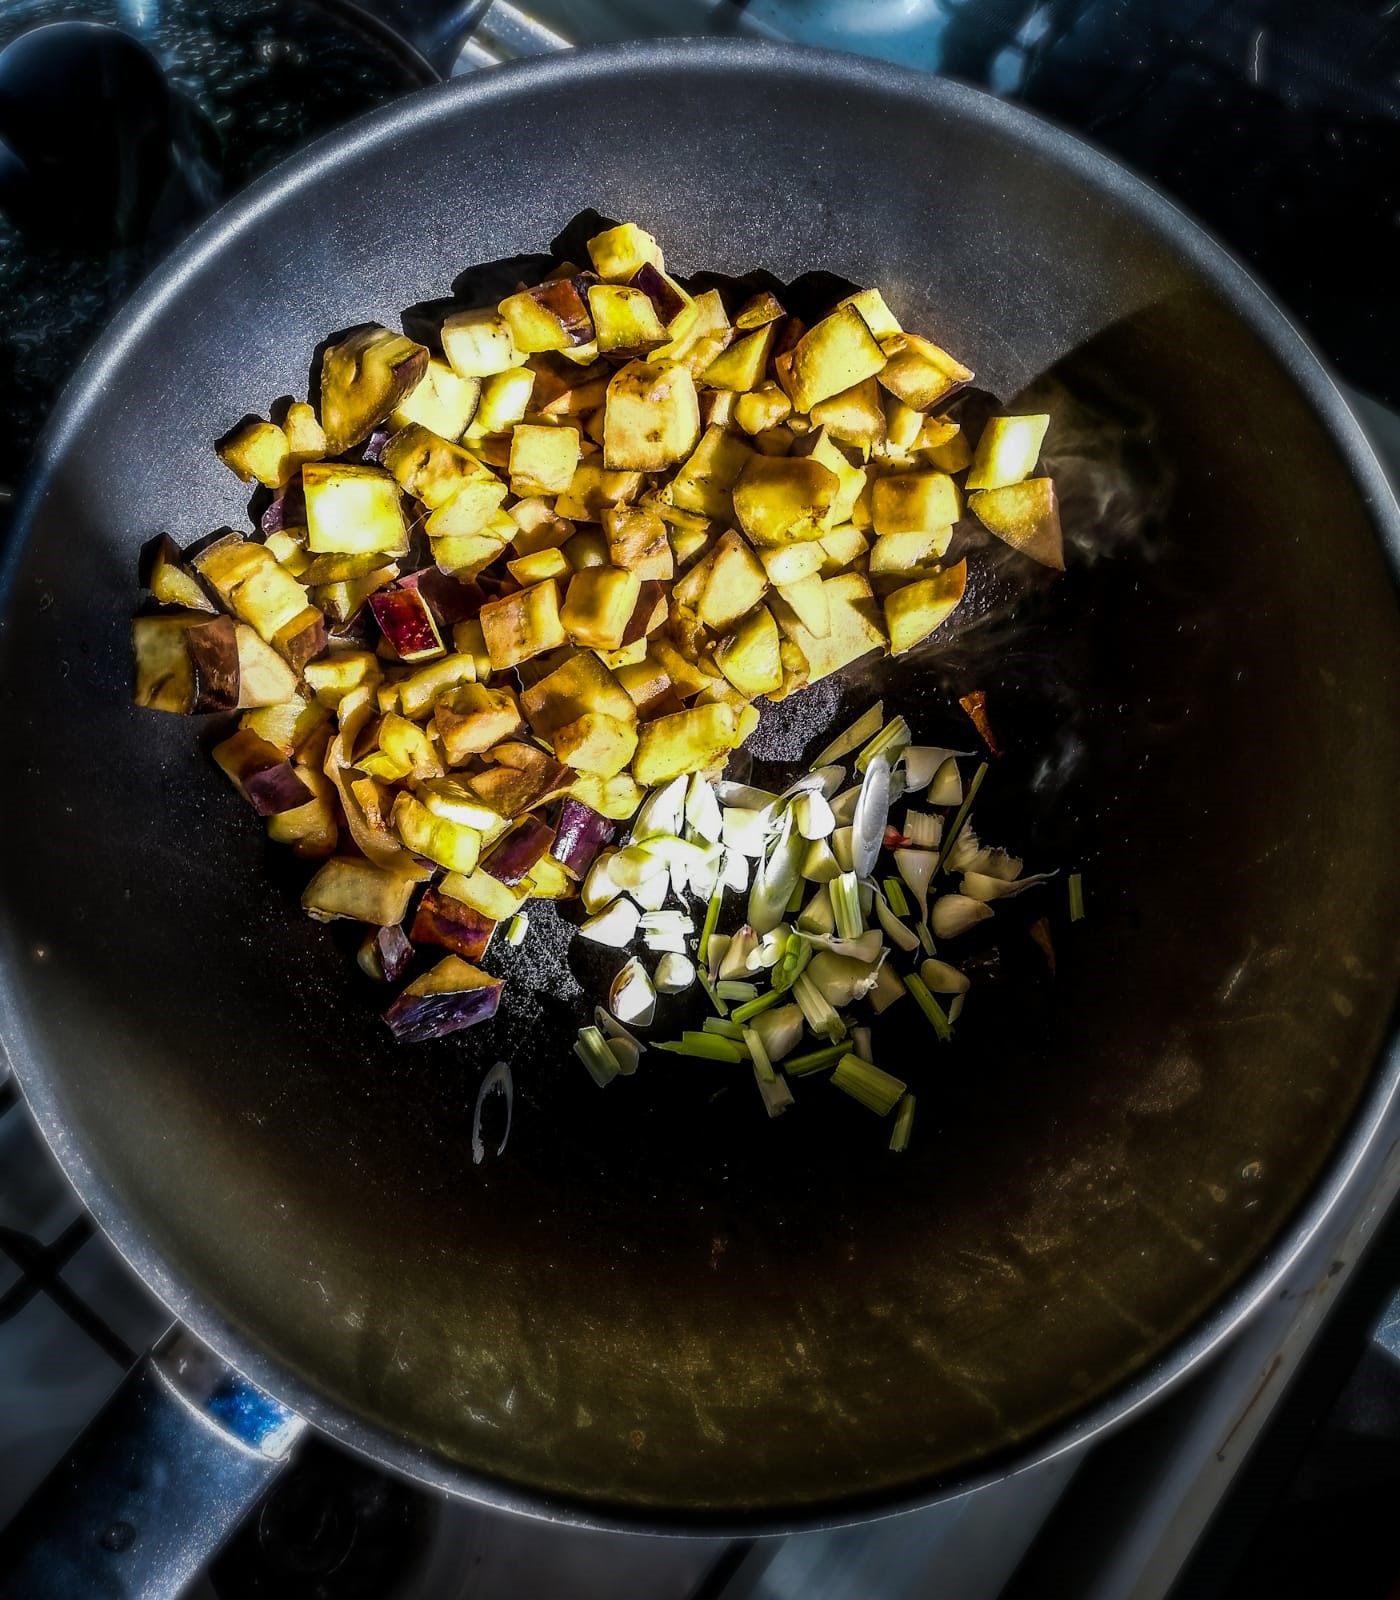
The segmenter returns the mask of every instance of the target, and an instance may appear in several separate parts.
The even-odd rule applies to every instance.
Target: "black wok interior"
[[[504,1499],[640,1520],[792,1518],[917,1494],[993,1465],[1147,1371],[1277,1243],[1363,1101],[1390,1018],[1400,925],[1393,810],[1400,783],[1397,607],[1376,527],[1394,538],[1394,505],[1365,497],[1304,387],[1321,382],[1300,350],[1283,359],[1181,221],[1037,122],[930,80],[829,58],[705,45],[602,53],[494,74],[418,97],[261,187],[130,312],[71,394],[9,583],[0,668],[12,738],[2,831],[7,1044],[54,1145],[121,1244],[182,1317],[336,1433],[439,1482]],[[824,269],[882,288],[908,326],[929,330],[1006,398],[1053,379],[1053,407],[1091,404],[1100,422],[1069,454],[1071,571],[1054,587],[1004,560],[982,575],[973,628],[942,652],[793,700],[762,736],[760,757],[810,753],[879,686],[929,742],[971,743],[956,695],[983,688],[1008,753],[989,776],[978,828],[1041,867],[1083,868],[1090,916],[1068,928],[1062,879],[1038,892],[1057,941],[1053,981],[1018,912],[1007,914],[1000,972],[972,994],[955,1044],[941,1048],[908,1002],[893,1012],[879,1055],[917,1090],[920,1114],[907,1156],[886,1153],[887,1127],[819,1081],[799,1084],[797,1109],[770,1124],[748,1079],[718,1065],[660,1057],[599,1093],[568,1048],[607,961],[545,933],[499,967],[519,975],[499,1023],[431,1046],[393,1046],[344,943],[297,912],[298,886],[185,722],[130,707],[126,639],[139,544],[163,528],[183,543],[242,516],[246,494],[209,448],[231,421],[300,386],[323,334],[442,294],[469,263],[539,249],[586,206],[653,228],[677,270]],[[499,1055],[514,1060],[515,1124],[505,1155],[474,1167],[468,1146],[476,1084]],[[1085,462],[1121,460],[1115,500]]]

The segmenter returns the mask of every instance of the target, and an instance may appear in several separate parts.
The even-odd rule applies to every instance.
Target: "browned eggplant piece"
[[[437,945],[469,961],[477,961],[484,955],[498,924],[466,904],[429,887],[420,900],[409,936],[413,942]]]
[[[624,630],[621,642],[623,646],[629,645],[647,636],[665,623],[669,613],[669,606],[665,584],[658,580],[649,580],[641,584],[633,612]]]
[[[668,277],[652,263],[646,262],[641,265],[630,281],[630,286],[642,290],[650,299],[663,326],[669,327],[684,310],[689,302],[686,297]]]
[[[370,595],[368,604],[382,633],[403,661],[414,662],[425,660],[444,653],[444,646],[430,608],[422,592],[416,588],[394,588]]]
[[[600,850],[612,841],[616,833],[616,824],[575,798],[569,797],[563,801],[549,853],[575,881],[584,878]]]
[[[193,700],[191,711],[195,714],[229,711],[238,707],[240,692],[240,663],[236,625],[230,616],[218,616],[188,628],[184,635],[193,670]]]
[[[449,766],[464,765],[471,755],[485,752],[520,731],[522,719],[518,702],[509,688],[491,689],[477,683],[467,683],[441,696],[433,708],[433,722]]]
[[[396,1038],[404,1042],[424,1042],[490,1019],[496,1012],[505,982],[450,954],[428,973],[410,983],[383,1016]]]
[[[309,803],[314,797],[291,763],[276,746],[247,729],[241,729],[213,749],[213,758],[260,816],[272,816]]]
[[[509,741],[490,752],[497,764],[466,779],[467,787],[485,804],[504,817],[519,816],[565,793],[578,776],[574,771],[533,746]]]
[[[277,630],[272,641],[274,648],[298,674],[327,647],[327,633],[324,614],[316,607],[309,605]]]
[[[552,826],[539,817],[527,816],[510,829],[491,849],[482,861],[483,868],[500,882],[511,885],[520,883],[540,859],[549,852],[556,832]]]
[[[324,352],[321,373],[321,421],[330,455],[340,454],[366,437],[410,395],[426,374],[430,355],[426,347],[379,325],[368,325],[355,330]]]
[[[442,572],[436,565],[430,565],[400,578],[394,588],[417,590],[426,602],[439,630],[450,630],[459,623],[475,619],[488,598],[485,590],[471,579],[461,580]]]
[[[273,423],[259,419],[253,419],[238,426],[216,442],[216,454],[244,483],[256,481],[274,490],[282,488],[291,478],[300,464],[292,459],[287,437],[282,428]]]
[[[214,613],[217,609],[198,581],[182,564],[182,552],[168,534],[161,533],[143,547],[141,558],[142,581],[158,602],[191,610]]]
[[[400,925],[372,929],[362,942],[357,958],[360,967],[369,976],[383,982],[396,982],[412,962],[413,948]]]
[[[550,280],[510,296],[500,302],[497,310],[510,331],[515,349],[532,354],[569,348],[588,344],[594,338],[594,327],[586,296],[590,281],[597,281],[591,274]]]
[[[191,628],[207,626],[211,620],[206,612],[186,611],[178,613],[133,618],[132,639],[134,667],[134,701],[139,706],[180,714],[192,714],[200,697],[196,665],[186,642]],[[238,669],[235,644],[234,681],[236,686]],[[209,649],[213,649],[217,636],[210,636]]]

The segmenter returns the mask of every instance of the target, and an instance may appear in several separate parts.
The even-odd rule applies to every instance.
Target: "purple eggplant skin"
[[[304,528],[306,524],[305,500],[299,473],[287,485],[276,491],[263,511],[259,520],[259,527],[264,536],[292,528]]]
[[[363,463],[381,465],[383,451],[393,431],[382,426],[373,429],[366,439],[359,453],[360,459]]]
[[[224,712],[238,708],[241,678],[235,622],[230,616],[219,616],[187,628],[184,639],[193,671],[194,693],[191,713],[196,714]]]
[[[278,764],[256,769],[244,776],[241,782],[242,790],[257,813],[265,817],[291,810],[308,803],[315,797],[297,773],[289,760],[282,760]]]
[[[648,295],[663,325],[669,325],[684,308],[685,302],[676,290],[656,267],[649,263],[644,263],[633,276],[629,286],[642,290]]]
[[[550,852],[570,876],[578,880],[584,878],[600,850],[614,838],[617,830],[614,823],[575,798],[566,798],[563,802]]]
[[[384,1020],[400,1042],[425,1042],[488,1020],[496,1014],[504,984],[502,979],[463,990],[414,995],[409,989],[399,996],[384,1014]]]
[[[376,929],[372,936],[378,959],[385,981],[392,982],[400,978],[411,963],[413,956],[413,948],[401,925],[394,925]]]
[[[521,882],[540,859],[549,852],[555,837],[555,830],[540,818],[531,816],[523,819],[501,838],[484,859],[481,866],[492,876],[505,885],[515,885]]]
[[[441,894],[434,888],[429,887],[419,903],[409,936],[413,942],[437,945],[468,961],[475,962],[483,956],[497,927],[497,923],[468,906]]]
[[[372,594],[367,602],[382,633],[404,662],[414,662],[443,652],[443,645],[426,598],[417,589],[397,587]]]
[[[427,604],[439,628],[451,628],[457,623],[475,619],[488,598],[485,591],[474,581],[462,581],[442,572],[434,563],[401,577],[391,588],[396,590],[413,589],[419,592]]]

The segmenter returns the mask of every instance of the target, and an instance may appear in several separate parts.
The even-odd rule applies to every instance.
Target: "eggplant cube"
[[[516,348],[509,325],[494,307],[452,314],[445,319],[440,330],[443,352],[454,371],[462,378],[486,379],[522,365],[527,360],[527,353]]]
[[[282,428],[271,422],[254,420],[235,429],[216,444],[216,454],[244,483],[256,481],[272,489],[280,489],[293,477],[298,463],[293,462],[287,437]]]
[[[973,378],[973,372],[932,342],[916,335],[900,333],[882,342],[887,358],[878,375],[879,382],[891,393],[915,410],[924,411],[949,396]]]
[[[1064,571],[1063,539],[1054,481],[1043,477],[1030,479],[1012,485],[977,492],[968,499],[970,508],[988,530],[1018,551],[1055,570]]]
[[[806,629],[817,637],[826,637],[830,630],[830,610],[823,579],[815,572],[795,582],[777,586],[781,598],[792,610]]]
[[[430,886],[420,900],[411,929],[412,942],[437,945],[468,961],[478,960],[484,955],[498,924],[466,904]]]
[[[716,659],[725,677],[738,693],[748,699],[773,692],[781,687],[782,679],[779,632],[771,614],[765,606],[760,605],[721,642],[716,651]]]
[[[852,307],[859,312],[877,341],[882,341],[903,331],[899,322],[886,303],[879,289],[871,288],[856,292],[839,303],[843,307]]]
[[[950,529],[889,533],[877,537],[869,552],[868,572],[871,577],[897,577],[903,574],[910,574],[939,558],[945,551],[951,539]]]
[[[609,384],[604,414],[603,456],[606,470],[660,471],[692,453],[700,433],[698,401],[693,378],[687,368],[675,362],[634,361],[619,369]]]
[[[642,724],[639,730],[638,746],[633,765],[633,776],[640,786],[651,788],[682,775],[702,770],[718,762],[733,748],[737,738],[737,722],[730,706],[720,702],[698,706]]]
[[[481,379],[481,394],[476,413],[467,432],[469,437],[474,439],[507,432],[530,411],[537,374],[530,367],[520,366]]]
[[[1034,470],[1050,420],[1047,414],[991,417],[986,424],[980,437],[966,481],[968,491],[997,489],[1020,483]]]
[[[966,562],[962,561],[934,577],[917,581],[893,591],[884,598],[884,610],[891,652],[898,655],[922,642],[955,610],[963,597],[966,581]]]
[[[324,353],[321,372],[321,421],[328,454],[338,455],[365,438],[376,427],[415,390],[427,371],[429,350],[400,334],[374,324],[356,330]]]
[[[636,709],[630,697],[611,672],[591,651],[577,651],[560,666],[525,690],[521,697],[522,708],[533,729],[541,738],[549,740],[559,728],[589,712],[596,712],[627,721],[636,721]]]
[[[882,650],[886,642],[880,623],[879,609],[868,581],[858,573],[845,573],[824,581],[829,620],[828,632],[823,637],[812,633],[792,609],[779,598],[773,601],[774,615],[780,627],[805,658],[807,682],[815,682],[842,669],[871,651]]]
[[[665,498],[675,508],[696,513],[710,520],[729,521],[734,513],[733,489],[754,453],[745,442],[720,427],[712,425],[666,487]]]
[[[813,424],[826,429],[833,438],[858,447],[875,447],[887,438],[887,422],[877,378],[870,378],[814,405],[810,414]]]
[[[241,678],[236,625],[231,617],[219,616],[193,624],[186,629],[184,639],[193,669],[193,702],[190,708],[195,715],[233,710],[239,705]]]
[[[318,661],[309,663],[304,670],[305,681],[320,705],[333,710],[347,694],[363,686],[377,684],[383,676],[380,660],[373,652],[362,650],[339,650]]]
[[[592,284],[587,293],[599,351],[632,356],[646,353],[665,343],[668,336],[651,298],[644,290],[621,283]]]
[[[195,668],[184,639],[188,629],[209,620],[206,614],[196,612],[175,616],[170,615],[137,617],[132,620],[132,646],[134,666],[133,700],[138,706],[179,714],[191,714],[196,699]]]
[[[288,620],[276,631],[271,642],[278,653],[285,658],[298,673],[327,647],[327,634],[324,615],[317,607],[308,604],[296,615]]]
[[[795,584],[821,571],[826,554],[821,542],[809,541],[799,543],[762,547],[756,553],[769,582],[778,586]]]
[[[475,417],[482,391],[480,378],[460,376],[443,358],[431,357],[422,380],[395,408],[389,418],[390,425],[397,430],[418,423],[449,442],[457,442]]]
[[[415,854],[451,871],[469,873],[474,870],[480,855],[481,835],[478,831],[433,813],[414,796],[400,792],[395,799],[391,815],[391,823],[405,847]]]
[[[638,736],[635,724],[602,714],[590,712],[556,730],[553,741],[557,757],[577,771],[607,778],[615,776],[626,768],[637,748]]]
[[[569,277],[551,279],[503,299],[497,309],[508,328],[515,348],[531,354],[565,350],[589,344],[594,339],[594,325],[583,290],[586,286],[583,280]]]
[[[573,427],[561,426],[521,425],[512,431],[509,458],[510,490],[516,496],[555,495],[568,489],[580,460],[580,435]]]
[[[871,504],[874,529],[877,535],[914,532],[933,533],[951,528],[961,514],[961,499],[956,483],[948,474],[936,472],[894,474],[877,478],[872,487]]]
[[[809,413],[814,405],[881,373],[887,358],[859,310],[847,304],[815,324],[793,347],[786,386],[796,411]]]
[[[775,383],[769,382],[752,391],[739,395],[734,405],[733,420],[748,435],[758,435],[786,422],[792,414],[792,403],[784,391]]]
[[[449,955],[430,971],[408,985],[383,1016],[398,1041],[423,1042],[478,1024],[495,1015],[505,980],[493,978],[457,956]]]
[[[214,748],[212,754],[215,761],[260,816],[270,816],[304,805],[313,799],[313,794],[278,748],[248,729],[241,729]]]
[[[373,552],[389,557],[406,555],[409,541],[398,486],[390,474],[377,466],[329,462],[308,463],[302,470],[307,519],[307,549],[314,553],[362,554]]]
[[[602,514],[602,525],[607,544],[609,561],[615,567],[629,570],[643,583],[651,581],[670,581],[674,572],[674,559],[665,524],[653,509],[646,507],[619,506],[606,508]]]
[[[747,462],[734,487],[734,514],[745,534],[756,546],[818,538],[823,531],[823,522],[840,489],[840,480],[830,468],[809,457],[783,458],[755,455]]]
[[[303,891],[301,904],[309,915],[320,922],[341,919],[355,920],[383,927],[398,925],[405,915],[416,880],[357,857],[334,857],[321,867]]]
[[[294,771],[311,793],[312,798],[304,804],[268,817],[266,824],[268,838],[273,842],[289,845],[294,854],[303,859],[324,859],[334,853],[339,837],[334,788],[323,772],[299,762]]]
[[[644,799],[644,792],[629,774],[623,773],[608,779],[587,774],[579,775],[570,790],[571,795],[604,817],[616,821],[625,821],[633,816]]]
[[[575,574],[570,581],[560,617],[563,627],[574,643],[597,650],[613,650],[620,647],[640,594],[640,581],[636,573],[608,565],[590,567]]]
[[[299,470],[306,462],[321,459],[328,453],[328,440],[313,408],[305,402],[293,402],[287,408],[281,423],[294,469]]]
[[[484,865],[490,875],[506,886],[512,886],[522,882],[540,859],[547,853],[554,837],[554,828],[539,817],[528,816],[521,819],[500,838],[487,855]]]
[[[523,725],[520,709],[514,695],[508,688],[492,689],[476,683],[466,683],[441,696],[434,705],[433,722],[449,766],[460,767],[474,754],[485,752],[519,732]]]
[[[558,585],[553,581],[546,581],[483,606],[479,617],[493,671],[503,671],[565,643],[567,635],[560,619]]]
[[[708,388],[741,393],[756,390],[764,380],[778,328],[775,322],[745,335],[728,345],[703,371],[700,380]]]
[[[587,248],[595,270],[606,283],[628,283],[642,267],[649,265],[659,270],[664,267],[662,252],[657,240],[649,233],[632,223],[623,223],[596,235],[588,241]]]
[[[722,536],[705,559],[691,572],[703,577],[703,587],[695,607],[698,618],[707,628],[726,629],[757,605],[767,588],[767,576],[761,563],[739,535],[731,529]]]
[[[276,560],[262,544],[240,538],[218,540],[195,558],[197,569],[231,611],[254,627],[264,640],[275,645],[280,630],[293,621],[306,626],[307,592]]]
[[[393,647],[399,659],[406,662],[420,662],[444,654],[445,649],[432,612],[423,594],[416,588],[396,588],[382,591],[371,596],[368,602],[381,632]]]
[[[629,502],[634,499],[642,487],[643,479],[640,472],[606,470],[596,456],[581,460],[567,490],[557,497],[554,508],[558,516],[576,521],[598,522],[607,508]]]
[[[284,756],[293,757],[318,729],[324,729],[329,720],[327,710],[316,701],[305,699],[295,691],[282,702],[272,702],[247,711],[240,721],[240,727],[248,728],[278,748]]]
[[[506,484],[486,468],[478,466],[476,470],[460,480],[454,493],[433,510],[426,521],[425,530],[430,540],[490,537],[500,544],[501,536],[494,529],[495,517],[508,492]]]
[[[484,476],[495,481],[494,476],[466,451],[417,423],[411,423],[389,438],[382,453],[383,465],[406,491],[434,510],[451,501],[466,483]]]
[[[142,549],[142,570],[144,583],[158,602],[213,614],[217,609],[197,580],[183,565],[182,553],[168,534],[159,534]]]

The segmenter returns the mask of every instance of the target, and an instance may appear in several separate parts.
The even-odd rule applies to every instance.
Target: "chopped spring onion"
[[[721,840],[728,850],[753,858],[762,856],[771,826],[771,813],[767,810],[751,810],[725,806],[722,815]]]
[[[794,886],[785,908],[785,916],[795,915],[801,909],[806,892],[806,884],[800,876]]]
[[[608,1041],[609,1047],[618,1063],[620,1074],[628,1076],[634,1075],[640,1062],[642,1047],[631,1037],[611,1037]]]
[[[640,926],[643,932],[675,931],[684,934],[694,933],[693,919],[685,912],[672,909],[649,912],[640,918]]]
[[[730,939],[715,971],[717,979],[741,979],[750,971],[749,958],[756,948],[757,940],[752,927],[744,926]]]
[[[636,935],[640,917],[637,907],[628,900],[616,899],[602,912],[585,920],[577,930],[581,937],[616,948],[621,948],[629,943]]]
[[[1069,876],[1068,883],[1068,897],[1069,915],[1071,922],[1077,922],[1084,919],[1085,911],[1083,893],[1082,876],[1078,873],[1074,873]]]
[[[837,795],[831,802],[833,816],[837,827],[846,827],[852,824],[861,789],[859,784]]]
[[[696,773],[691,776],[684,809],[685,820],[691,830],[701,839],[713,844],[720,840],[722,829],[722,813],[712,786],[703,775]]]
[[[851,1039],[854,1052],[863,1060],[873,1064],[873,1046],[871,1029],[867,1026],[856,1026],[851,1031]]]
[[[633,843],[639,843],[661,836],[674,836],[679,835],[684,817],[689,780],[685,777],[677,777],[651,793],[638,812],[633,825],[631,837]]]
[[[931,930],[926,922],[920,922],[917,926],[917,932],[919,941],[928,956],[933,956],[937,950]]]
[[[789,942],[787,951],[775,970],[772,981],[774,990],[781,992],[789,990],[810,962],[814,953],[811,944],[800,935],[794,935]]]
[[[743,1050],[735,1041],[704,1032],[686,1031],[678,1041],[659,1043],[654,1047],[660,1050],[681,1055],[730,1063],[739,1063],[744,1059]]]
[[[839,792],[845,779],[845,768],[839,765],[829,764],[813,769],[811,776],[818,780],[819,791],[828,802]]]
[[[716,927],[720,911],[723,894],[723,883],[716,886],[709,898],[698,944],[697,954],[701,967],[707,964],[710,943]]]
[[[883,755],[876,755],[867,766],[851,825],[851,846],[852,866],[858,876],[865,877],[874,871],[883,842],[890,811],[890,765]]]
[[[799,1056],[790,1058],[784,1065],[784,1071],[789,1076],[799,1076],[824,1069],[836,1064],[846,1052],[844,1044],[836,1044]]]
[[[965,797],[960,773],[955,760],[950,756],[938,769],[927,790],[926,799],[930,805],[950,807],[960,805]]]
[[[872,739],[859,752],[854,763],[857,771],[864,772],[877,756],[883,756],[889,764],[893,764],[911,742],[911,732],[905,719],[901,716],[896,716]]]
[[[854,871],[854,827],[841,827],[833,831],[829,841],[831,849],[842,871]]]
[[[612,881],[629,890],[636,888],[649,878],[669,872],[669,864],[659,851],[652,848],[653,844],[660,844],[659,839],[629,846],[617,852],[611,861],[609,870]]]
[[[910,974],[905,981],[909,991],[930,1023],[939,1039],[946,1042],[951,1036],[951,1028],[949,1018],[939,1003],[918,975]]]
[[[856,939],[846,940],[830,935],[808,934],[803,936],[811,946],[818,950],[827,951],[837,956],[872,965],[881,959],[884,949],[884,943],[880,930],[871,928],[864,931]]]
[[[621,1039],[635,1046],[639,1055],[645,1048],[644,1044],[600,1004],[594,1007],[594,1023],[611,1045]]]
[[[1027,890],[1045,883],[1055,876],[1054,872],[1035,874],[1013,880],[997,877],[977,871],[969,871],[964,874],[960,891],[972,898],[988,901],[1017,896]]]
[[[910,908],[903,892],[903,886],[897,877],[889,877],[884,880],[883,887],[885,897],[894,913],[900,917],[908,916]]]
[[[821,883],[796,920],[797,931],[808,934],[833,934],[835,930],[835,919],[830,897],[830,883]]]
[[[1013,881],[1019,878],[1024,866],[1023,860],[1000,848],[992,847],[978,849],[973,859],[949,870],[974,871],[1004,881]]]
[[[729,1013],[728,1005],[718,994],[714,983],[705,971],[701,970],[697,972],[698,981],[716,1012],[722,1017],[727,1017]]]
[[[878,701],[859,718],[822,750],[811,765],[814,769],[823,767],[836,762],[862,746],[879,732],[883,725],[883,701]]]
[[[792,1092],[785,1078],[774,1072],[770,1078],[765,1078],[759,1070],[756,1058],[754,1064],[756,1083],[770,1118],[780,1115],[795,1102]]]
[[[833,1042],[844,1037],[846,1031],[844,1023],[824,994],[804,971],[797,976],[792,986],[793,998],[800,1007],[808,1025],[814,1033],[824,1035]]]
[[[915,1113],[915,1096],[905,1092],[898,1105],[889,1145],[889,1149],[894,1152],[903,1152],[908,1146]]]
[[[715,985],[719,996],[727,1001],[747,1002],[756,998],[758,994],[757,985],[748,982],[731,980],[722,980]]]
[[[750,878],[749,860],[741,853],[732,851],[724,855],[722,880],[726,889],[742,894],[748,890]]]
[[[967,991],[971,985],[967,976],[947,963],[936,959],[928,959],[921,964],[920,973],[923,981],[930,991],[936,994],[958,995]]]
[[[975,831],[968,825],[949,851],[945,864],[949,872],[963,872],[970,869],[976,869],[989,853],[980,846]]]
[[[876,894],[874,904],[876,916],[886,937],[898,948],[907,953],[918,949],[920,942],[916,933],[896,917],[883,894]]]
[[[751,1030],[758,1035],[770,1062],[780,1062],[801,1042],[806,1022],[799,1006],[790,1003],[774,1009],[765,1011],[752,1019]]]
[[[961,1013],[965,1002],[966,995],[958,994],[953,997],[948,1009],[949,1022],[955,1025]]]
[[[646,933],[642,937],[646,949],[655,954],[675,954],[684,955],[687,950],[687,941],[684,935],[668,928],[658,931]]]
[[[630,896],[644,912],[659,911],[670,896],[672,885],[672,875],[664,870],[627,891]],[[683,876],[685,869],[679,869]]]
[[[785,952],[792,930],[786,923],[780,923],[776,928],[763,935],[748,958],[748,970],[753,971],[766,971],[776,966]]]
[[[904,984],[891,964],[887,962],[882,964],[877,975],[876,983],[869,993],[868,998],[873,1009],[877,1015],[882,1013],[906,992]]]
[[[755,1029],[741,1026],[740,1033],[743,1042],[748,1049],[757,1075],[762,1081],[771,1081],[776,1075],[760,1034]]]
[[[799,981],[817,990],[832,1008],[844,1008],[868,994],[878,979],[879,961],[868,962],[820,949],[813,956],[805,974]],[[830,1031],[822,1029],[808,1017],[815,1031]],[[801,1004],[801,996],[794,985],[794,996]]]
[[[632,957],[613,979],[609,993],[609,1006],[612,1012],[621,1022],[640,1027],[648,1027],[654,1018],[656,1005],[656,993],[650,977],[638,959]]]
[[[986,761],[980,764],[969,785],[965,797],[944,837],[936,871],[941,871],[953,847],[966,824],[974,801],[989,769]]]
[[[702,1024],[703,1032],[739,1041],[743,1039],[744,1031],[743,1027],[731,1019],[716,1017],[707,1017]]]
[[[780,991],[771,990],[767,993],[749,1000],[737,1007],[733,1013],[733,1019],[740,1023],[747,1023],[779,1002],[782,996]]]
[[[759,934],[768,933],[781,922],[795,886],[801,881],[803,863],[808,845],[792,825],[791,813],[785,813],[778,834],[769,851],[759,862],[750,892],[748,918],[750,925]]]
[[[919,791],[929,788],[947,761],[959,755],[967,755],[972,752],[954,751],[939,747],[910,745],[904,751],[901,758],[906,775],[907,786],[910,791]]]
[[[687,955],[675,951],[663,954],[657,965],[653,981],[658,992],[666,994],[680,993],[691,987],[695,981],[697,969]]]
[[[574,1052],[584,1064],[598,1087],[604,1087],[620,1073],[620,1065],[610,1046],[596,1027],[583,1027],[574,1046]]]
[[[842,872],[828,887],[834,916],[836,933],[843,940],[856,939],[865,929],[860,913],[857,878],[853,871]]]
[[[948,939],[956,937],[978,923],[993,916],[992,908],[986,903],[961,894],[949,894],[938,897],[931,908],[930,919],[933,934],[939,939]]]
[[[848,1053],[841,1056],[832,1075],[833,1084],[881,1116],[889,1115],[906,1091],[906,1083],[854,1054]]]
[[[827,839],[809,842],[803,861],[802,876],[808,882],[827,883],[841,872],[841,867]]]
[[[610,872],[611,863],[617,852],[605,851],[597,857],[586,875],[581,890],[581,900],[584,910],[590,915],[596,914],[617,897],[621,892],[621,886],[613,881]]]
[[[936,849],[939,845],[942,833],[942,819],[930,813],[908,810],[905,814],[903,833],[913,847],[923,849]]]
[[[794,800],[792,808],[795,824],[800,835],[807,840],[825,839],[832,832],[836,824],[831,808],[825,796],[818,790],[801,794]]]
[[[505,937],[508,944],[512,947],[519,947],[527,935],[530,923],[528,914],[522,911],[517,913],[512,917],[507,925]]]
[[[931,851],[901,848],[894,851],[895,864],[900,876],[912,894],[920,922],[925,922],[928,916],[927,905],[928,888],[937,867],[938,858]]]

